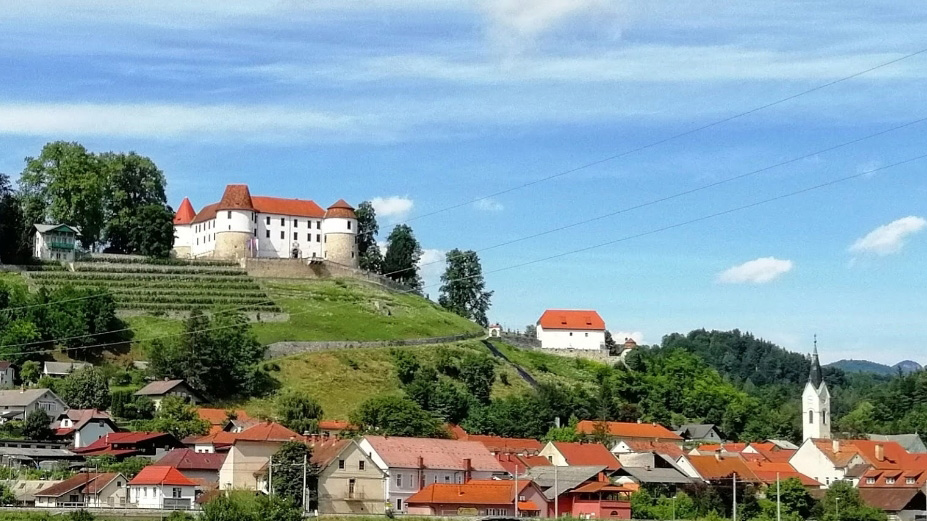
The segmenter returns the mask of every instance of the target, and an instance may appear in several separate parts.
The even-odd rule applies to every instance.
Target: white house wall
[[[826,486],[836,481],[845,479],[845,470],[859,464],[865,463],[863,459],[856,454],[844,468],[837,468],[831,460],[810,440],[806,440],[794,455],[790,458],[789,462],[797,471],[818,481]]]
[[[537,333],[537,337],[541,342],[542,348],[555,349],[601,350],[605,342],[605,330],[573,330],[551,329],[546,330],[538,324],[536,329]]]
[[[92,420],[87,423],[79,430],[75,432],[74,441],[74,448],[81,448],[89,445],[108,434],[114,432],[107,421],[103,421],[101,426],[99,421]]]

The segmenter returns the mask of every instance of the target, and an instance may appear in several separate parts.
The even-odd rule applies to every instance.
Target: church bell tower
[[[812,353],[810,374],[802,395],[802,409],[803,441],[810,438],[819,439],[829,439],[831,435],[830,395],[823,378],[818,356],[816,334],[815,336],[813,353]]]

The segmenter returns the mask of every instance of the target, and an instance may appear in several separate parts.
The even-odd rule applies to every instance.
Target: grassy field
[[[285,388],[294,388],[308,393],[319,401],[328,419],[345,419],[363,401],[375,395],[400,394],[400,387],[389,348],[369,348],[307,353],[274,360],[280,367],[280,372],[275,374]],[[472,352],[491,356],[483,344],[476,340],[448,344],[402,348],[414,354],[422,364],[434,364],[440,350],[445,349],[463,356]],[[512,367],[501,362],[496,367],[497,376],[493,389],[493,396],[499,396],[522,392],[530,388],[517,374]],[[245,405],[249,413],[269,413],[272,408],[268,400],[256,399]]]
[[[542,352],[538,350],[522,349],[497,341],[493,341],[494,345],[513,363],[521,367],[540,382],[564,383],[572,385],[578,383],[586,383],[591,384],[595,382],[597,372],[606,366],[604,364],[590,360],[560,356]]]
[[[7,284],[14,287],[19,287],[26,288],[26,283],[22,276],[17,273],[9,272],[0,272],[0,283]]]

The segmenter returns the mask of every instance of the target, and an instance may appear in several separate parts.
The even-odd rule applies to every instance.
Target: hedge
[[[187,259],[165,258],[137,258],[129,257],[125,258],[115,257],[89,257],[81,259],[81,262],[128,264],[147,264],[173,266],[195,266],[199,265],[206,266],[239,266],[238,262],[225,260],[201,260]]]
[[[122,273],[67,272],[66,272],[37,272],[31,275],[34,279],[69,280],[98,280],[102,281],[119,280],[154,281],[162,280],[185,281],[233,281],[252,280],[245,274],[241,274],[234,276],[212,275],[204,275],[156,274],[152,273],[136,274],[122,272]]]
[[[139,303],[129,302],[118,305],[122,309],[158,311],[190,311],[195,310],[210,311],[217,306],[211,306],[199,304],[175,304],[153,303]],[[245,312],[250,311],[277,313],[283,312],[278,306],[272,305],[246,305],[238,306],[230,305],[224,308],[220,307],[216,308],[220,310],[232,308]]]
[[[43,287],[51,289],[67,286],[78,288],[104,288],[117,292],[120,288],[177,289],[184,289],[208,291],[214,290],[262,291],[260,286],[252,282],[209,282],[189,281],[185,284],[174,281],[148,281],[143,284],[130,280],[102,281],[72,280],[74,281],[64,280],[46,281],[37,281]]]
[[[239,269],[236,270],[224,268],[194,267],[170,267],[148,266],[131,267],[129,268],[117,266],[107,266],[75,265],[75,272],[86,273],[111,273],[128,274],[145,273],[164,274],[215,275],[242,276],[247,276],[246,271]]]

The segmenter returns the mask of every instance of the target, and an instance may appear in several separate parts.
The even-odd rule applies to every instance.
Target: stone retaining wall
[[[530,337],[525,335],[502,332],[500,339],[506,343],[515,346],[528,349],[537,349],[541,348],[541,342],[535,337]]]
[[[456,342],[469,339],[480,338],[486,335],[482,332],[469,333],[439,337],[433,337],[364,342],[356,341],[330,341],[308,342],[277,342],[269,345],[265,354],[265,358],[278,358],[300,353],[333,350],[359,348],[377,348],[424,345]]]
[[[250,276],[257,278],[296,279],[329,279],[339,277],[347,277],[370,282],[395,291],[409,291],[405,286],[385,277],[362,270],[328,260],[317,260],[310,262],[306,259],[260,258],[242,258],[240,263]]]

